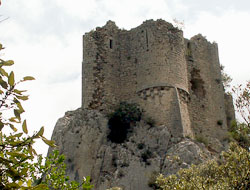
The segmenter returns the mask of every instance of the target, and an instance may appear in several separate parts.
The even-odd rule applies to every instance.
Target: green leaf
[[[20,174],[20,175],[24,176],[27,175],[27,172],[29,168],[23,168]],[[22,184],[21,183],[21,185],[22,185]]]
[[[56,147],[55,142],[53,140],[49,140],[44,137],[42,137],[42,140],[48,145],[52,147]]]
[[[18,183],[19,186],[22,186],[24,182],[20,180]],[[26,168],[24,169],[29,169],[27,168]],[[21,173],[22,173],[22,172],[21,171]]]
[[[20,121],[15,120],[18,118],[14,117],[12,117],[8,120],[11,122],[19,123],[18,122]]]
[[[0,45],[0,50],[4,49],[3,48],[3,45],[1,43]]]
[[[16,98],[20,99],[21,100],[25,100],[23,101],[28,100],[28,96],[17,96],[16,94]]]
[[[19,119],[21,119],[19,110],[15,109],[14,110],[14,114],[19,121],[21,120]]]
[[[3,126],[4,128],[4,122],[3,124],[0,120],[0,131],[1,133]]]
[[[13,126],[15,125],[9,124],[10,128],[15,132],[18,130]]]
[[[15,82],[14,77],[14,73],[12,70],[8,78],[8,83],[10,86],[14,86]]]
[[[48,186],[45,184],[39,184],[39,185],[32,188],[32,190],[36,190],[47,189]]]
[[[27,76],[23,78],[23,81],[34,80],[35,80],[35,78],[31,76]]]
[[[28,91],[26,90],[20,90],[14,89],[13,92],[15,92],[17,94],[22,95],[22,93]]]
[[[14,152],[7,152],[8,155],[15,157],[27,158],[27,155],[26,154],[15,151],[16,152],[12,151]]]
[[[16,134],[12,137],[16,137],[20,138],[23,134],[22,132],[17,134]]]
[[[12,60],[7,60],[9,61],[4,61],[3,64],[5,66],[10,66],[14,64],[14,61]]]
[[[8,87],[8,84],[3,80],[0,78],[0,85],[5,89],[9,88]]]
[[[35,149],[32,149],[33,154],[37,155],[37,151],[36,153]]]
[[[33,149],[31,145],[28,146],[28,151],[31,156],[33,156]]]
[[[37,134],[36,136],[42,136],[44,132],[44,127],[41,127],[41,128]]]
[[[25,111],[22,106],[20,102],[16,103],[16,104],[19,109],[19,112],[20,114],[24,112],[25,112]]]
[[[13,182],[8,184],[7,184],[5,188],[6,189],[19,189],[20,187],[17,183]]]
[[[8,73],[2,68],[0,68],[0,71],[1,75],[8,77]]]
[[[31,187],[32,183],[32,181],[30,180],[27,181],[27,186],[30,187]]]
[[[27,134],[28,134],[27,126],[26,119],[23,121],[22,128],[24,133]]]

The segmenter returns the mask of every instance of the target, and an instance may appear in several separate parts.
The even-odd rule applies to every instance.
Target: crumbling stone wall
[[[119,103],[119,83],[116,81],[119,81],[119,65],[117,57],[120,55],[117,50],[117,46],[113,43],[113,38],[116,38],[116,34],[118,29],[113,22],[109,22],[107,25],[101,28],[96,28],[96,31],[92,31],[86,35],[83,36],[83,57],[82,92],[82,107],[85,108],[99,110],[101,111],[106,110],[111,106]]]
[[[124,101],[138,103],[145,111],[145,115],[154,119],[157,125],[163,125],[167,126],[173,137],[177,137],[201,135],[205,137],[214,138],[221,140],[225,137],[229,115],[232,119],[234,114],[232,109],[226,113],[224,101],[231,102],[224,100],[224,90],[222,84],[217,45],[209,42],[200,35],[195,36],[189,40],[184,39],[182,31],[176,28],[171,24],[161,20],[154,21],[149,19],[141,25],[128,31],[119,29],[113,21],[108,21],[105,26],[85,34],[83,38],[83,70],[82,107],[86,109],[92,109],[101,111],[108,114],[119,102]]]
[[[189,90],[190,94],[189,111],[192,128],[193,132],[197,135],[207,139],[212,143],[214,143],[213,138],[219,139],[221,141],[225,139],[227,128],[226,112],[224,100],[224,90],[223,85],[221,81],[221,71],[219,62],[218,49],[217,44],[208,42],[203,36],[199,34],[190,39],[186,41],[186,57],[188,68]],[[234,111],[231,113],[234,114]]]

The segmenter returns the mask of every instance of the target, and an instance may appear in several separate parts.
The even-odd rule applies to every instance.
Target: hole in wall
[[[200,71],[199,70],[194,68],[191,73],[191,82],[190,80],[191,85],[191,89],[195,95],[199,98],[204,98],[206,93],[204,86],[204,82],[201,77],[200,75]]]

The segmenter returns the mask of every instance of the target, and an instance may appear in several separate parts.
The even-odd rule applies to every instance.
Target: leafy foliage
[[[231,141],[235,141],[242,147],[246,149],[248,149],[250,146],[250,135],[249,137],[250,132],[250,128],[244,123],[240,123],[236,121],[233,121],[229,129],[229,136]]]
[[[123,123],[130,124],[128,123],[139,121],[141,119],[142,111],[137,104],[129,103],[125,102],[121,102],[117,107],[114,112],[108,115],[109,120],[110,119],[115,118],[119,118],[119,120]]]
[[[108,136],[108,139],[116,143],[121,143],[125,141],[127,137],[128,130],[130,129],[131,123],[133,123],[137,121],[140,121],[142,113],[141,109],[139,108],[137,104],[130,104],[125,102],[121,102],[114,112],[108,115],[109,121],[108,125],[110,130],[110,132]]]
[[[31,175],[30,171],[31,161],[35,158],[36,152],[32,147],[36,139],[41,138],[48,144],[53,145],[55,144],[51,141],[46,139],[43,135],[43,128],[41,128],[39,132],[36,133],[31,136],[28,135],[28,132],[26,120],[22,121],[21,115],[24,111],[21,102],[28,100],[28,96],[24,94],[27,91],[17,89],[18,84],[30,80],[34,80],[34,77],[24,77],[21,81],[16,82],[15,76],[13,71],[8,73],[5,68],[13,65],[15,61],[9,60],[5,61],[5,60],[0,59],[0,126],[0,139],[1,137],[0,146],[0,189],[22,189],[31,187]],[[2,131],[5,128],[10,128],[13,132],[8,135]],[[20,128],[22,125],[22,132],[18,132],[18,128],[16,128],[19,124]],[[0,50],[4,49],[2,45],[0,45]],[[37,188],[44,187],[39,185],[35,187]]]
[[[224,70],[224,66],[222,65],[220,66],[221,70],[222,82],[225,89],[229,89],[230,88],[230,84],[232,81],[232,77],[231,79],[230,75],[227,74]]]
[[[171,175],[167,177],[160,175],[157,179],[156,184],[160,186],[160,189],[165,190],[173,190],[171,189],[182,190],[192,189],[197,190],[225,190],[223,189],[231,190],[250,189],[250,167],[249,169],[250,161],[250,156],[249,152],[245,149],[239,146],[235,143],[231,143],[228,151],[221,154],[221,159],[217,161],[218,160],[211,160],[205,163],[198,165],[193,165],[188,169],[180,169],[176,175]]]
[[[243,122],[233,122],[230,127],[229,130],[230,137],[238,142],[240,146],[244,148],[249,149],[250,145],[250,81],[248,81],[245,86],[241,85],[235,86],[232,90],[234,94],[234,103],[236,110],[240,115],[243,120]]]
[[[245,124],[249,127],[250,127],[250,81],[248,81],[245,86],[241,85],[235,86],[232,90],[235,96],[235,102],[234,102],[236,109],[237,112],[240,113],[241,116],[244,121]]]
[[[90,184],[90,177],[83,178],[82,182],[80,185],[78,182],[74,181],[70,181],[68,176],[66,176],[66,164],[64,163],[65,159],[64,155],[60,155],[58,150],[56,150],[46,158],[45,163],[46,164],[42,164],[43,162],[43,157],[39,155],[38,162],[34,163],[32,170],[32,176],[34,183],[35,184],[39,184],[46,185],[45,190],[57,189],[64,190],[75,190],[79,189],[84,190],[91,190],[93,186],[93,185]],[[39,174],[43,174],[41,175],[33,175],[37,173]]]
[[[44,127],[43,127],[32,135],[28,135],[28,129],[26,120],[22,120],[21,116],[25,111],[22,106],[22,102],[28,100],[28,96],[25,94],[26,90],[21,90],[17,89],[17,85],[26,81],[34,80],[34,78],[28,75],[19,81],[16,80],[13,71],[8,72],[5,68],[13,65],[15,61],[7,60],[7,61],[0,59],[0,189],[5,190],[12,190],[16,189],[25,190],[32,189],[32,190],[55,189],[79,189],[88,190],[92,188],[89,182],[89,178],[85,178],[80,186],[77,182],[69,182],[69,178],[65,176],[65,170],[64,157],[56,152],[53,155],[46,159],[45,164],[41,164],[43,159],[41,155],[38,155],[33,147],[36,139],[41,139],[49,146],[55,146],[54,142],[45,138],[43,135],[44,131]],[[0,45],[0,51],[4,49],[1,43]],[[13,132],[8,132],[10,128]]]

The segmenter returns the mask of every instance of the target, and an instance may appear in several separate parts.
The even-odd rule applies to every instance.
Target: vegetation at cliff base
[[[231,143],[229,150],[221,154],[220,159],[216,160],[211,160],[206,162],[199,165],[193,165],[187,169],[180,169],[176,175],[172,175],[165,177],[162,175],[158,176],[156,183],[162,190],[170,190],[174,189],[179,190],[226,190],[242,190],[250,188],[250,153],[245,149],[235,143]]]

